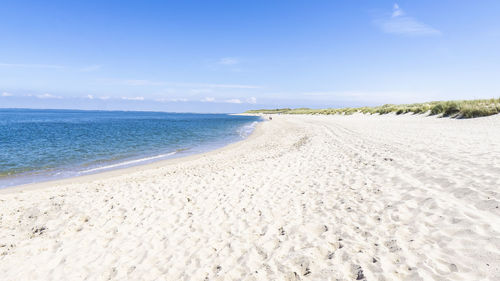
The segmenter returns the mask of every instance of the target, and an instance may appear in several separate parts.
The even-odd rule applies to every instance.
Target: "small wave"
[[[181,150],[177,150],[177,151],[150,157],[133,160],[105,166],[91,169],[82,171],[81,170],[80,174],[87,173],[108,169],[114,168],[122,166],[134,164],[138,163],[166,157],[176,154],[176,153]]]
[[[258,123],[259,122],[255,121],[250,124],[246,125],[243,126],[238,129],[238,134],[239,134],[241,138],[245,138],[249,136],[254,130],[256,126]]]

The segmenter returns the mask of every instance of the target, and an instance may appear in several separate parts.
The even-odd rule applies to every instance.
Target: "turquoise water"
[[[134,165],[211,150],[242,139],[250,134],[259,118],[251,116],[235,116],[223,114],[197,114],[144,112],[53,110],[9,109],[0,109],[0,187],[2,187],[87,174]]]

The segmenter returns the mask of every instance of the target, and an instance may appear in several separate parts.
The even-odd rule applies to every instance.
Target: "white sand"
[[[417,116],[355,116],[275,116],[273,121],[263,123],[250,139],[204,155],[88,177],[1,191],[0,196],[0,279],[5,280],[357,280],[500,280],[500,116],[465,120]]]

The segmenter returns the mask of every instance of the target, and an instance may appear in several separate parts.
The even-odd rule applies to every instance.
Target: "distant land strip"
[[[374,114],[383,114],[394,113],[398,115],[407,113],[422,114],[427,113],[430,115],[440,115],[444,117],[461,118],[471,118],[494,115],[500,113],[500,98],[497,99],[494,98],[490,99],[465,100],[445,101],[437,101],[421,103],[394,105],[396,104],[386,104],[381,106],[369,107],[347,108],[335,108],[321,109],[299,108],[293,109],[289,108],[249,110],[244,113],[253,114],[314,114],[331,115],[335,114],[350,115],[355,113]]]

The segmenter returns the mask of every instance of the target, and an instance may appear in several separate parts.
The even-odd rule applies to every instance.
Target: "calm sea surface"
[[[259,118],[251,116],[234,116],[222,114],[193,114],[144,112],[54,110],[0,109],[0,188],[8,186],[99,172],[106,170],[134,165],[211,150],[242,139],[250,134]]]

